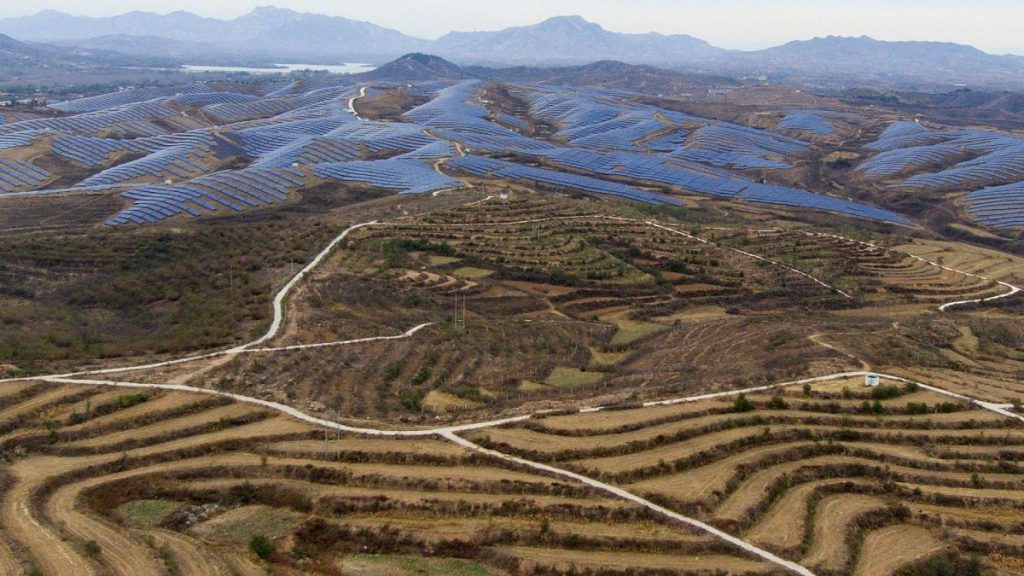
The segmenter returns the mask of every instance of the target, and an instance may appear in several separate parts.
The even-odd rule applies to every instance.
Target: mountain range
[[[0,32],[22,41],[41,42],[91,50],[119,52],[142,58],[170,59],[192,64],[235,62],[298,62],[316,64],[350,62],[384,62],[412,52],[435,54],[461,65],[501,67],[522,66],[569,66],[608,60],[712,74],[739,76],[764,76],[773,81],[799,80],[828,85],[833,79],[920,83],[948,86],[959,84],[1024,87],[1024,57],[990,55],[970,46],[935,42],[887,42],[864,37],[829,37],[793,42],[759,51],[736,51],[719,48],[690,35],[616,34],[578,16],[555,17],[534,25],[484,32],[451,32],[432,42],[366,22],[264,6],[233,20],[219,20],[179,11],[164,15],[137,11],[111,17],[82,17],[49,10],[34,15],[0,20]]]

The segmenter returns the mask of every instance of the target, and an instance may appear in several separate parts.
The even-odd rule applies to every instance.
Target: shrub
[[[925,403],[908,403],[906,407],[906,413],[909,415],[920,415],[927,414],[929,411],[928,405]]]
[[[786,410],[789,406],[781,396],[777,395],[770,400],[768,407],[773,410]]]
[[[260,558],[267,561],[273,554],[275,550],[274,544],[265,536],[261,534],[257,534],[252,536],[249,542],[249,549],[253,552]]]
[[[747,395],[740,393],[734,402],[734,411],[739,412],[749,412],[755,410],[755,405],[745,396]]]
[[[99,557],[102,551],[100,544],[94,540],[90,540],[84,543],[84,550],[87,556],[94,558]]]
[[[872,389],[871,396],[873,400],[886,400],[900,397],[904,392],[897,386],[882,386]]]

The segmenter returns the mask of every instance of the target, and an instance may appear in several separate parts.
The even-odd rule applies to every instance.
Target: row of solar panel
[[[15,161],[0,160],[0,193],[8,193],[20,191],[32,190],[40,186],[51,176],[49,172],[23,160]]]
[[[159,186],[145,185],[121,194],[135,201],[133,205],[108,221],[107,225],[114,226],[129,223],[141,224],[155,222],[184,212],[196,216],[201,214],[194,206],[210,211],[216,211],[220,207],[225,207],[233,211],[241,211],[248,207],[253,207],[285,200],[290,192],[302,186],[303,172],[288,168],[276,170],[263,170],[249,169],[214,173],[177,186]]]

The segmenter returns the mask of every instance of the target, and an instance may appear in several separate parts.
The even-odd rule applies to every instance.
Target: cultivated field
[[[559,573],[601,565],[640,567],[650,573],[691,573],[777,574],[779,570],[714,538],[669,521],[648,510],[572,481],[537,474],[522,466],[510,466],[438,439],[382,439],[330,433],[257,407],[188,394],[154,391],[112,391],[108,388],[27,383],[0,387],[5,392],[0,445],[4,457],[0,560],[6,574],[263,574],[271,565],[275,573],[402,573],[418,573],[410,556],[460,557],[467,574]],[[269,552],[249,547],[255,535],[267,538],[272,546]],[[354,566],[370,562],[378,572],[360,572]],[[410,572],[391,572],[411,562]]]

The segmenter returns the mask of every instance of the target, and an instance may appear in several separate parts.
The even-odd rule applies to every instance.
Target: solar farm
[[[18,575],[631,576],[1010,576],[1023,570],[1024,321],[1024,137],[995,129],[955,127],[806,95],[760,107],[656,97],[607,88],[489,80],[389,81],[323,74],[126,89],[0,117],[0,498],[0,574]]]
[[[201,217],[248,210],[287,200],[302,189],[331,181],[354,182],[407,194],[420,194],[461,187],[460,174],[484,175],[468,156],[517,155],[486,175],[499,180],[536,182],[552,189],[625,197],[639,202],[677,204],[674,194],[685,193],[714,196],[744,202],[830,212],[907,226],[914,222],[888,210],[816,192],[758,182],[743,173],[743,169],[785,170],[810,144],[792,136],[630,103],[627,95],[584,89],[551,89],[539,86],[513,87],[528,107],[524,118],[488,110],[480,96],[481,82],[469,81],[443,86],[432,84],[419,88],[430,100],[404,113],[401,122],[362,121],[350,106],[361,87],[350,85],[269,84],[241,93],[195,85],[172,89],[136,89],[54,105],[67,116],[10,122],[0,127],[5,144],[1,155],[30,160],[2,160],[1,193],[71,194],[115,191],[132,204],[105,221],[108,226],[150,224],[177,216]],[[87,176],[56,188],[45,165],[68,162]],[[531,119],[556,123],[561,129],[546,140],[528,134]],[[779,128],[794,128],[792,114]]]

